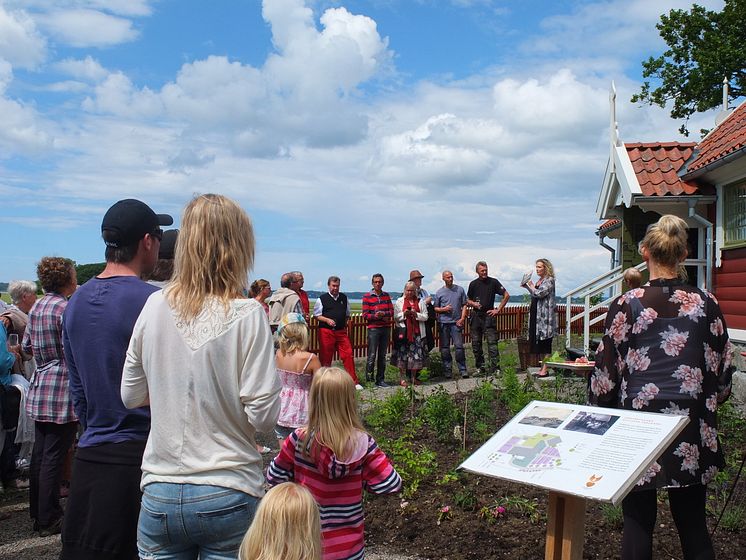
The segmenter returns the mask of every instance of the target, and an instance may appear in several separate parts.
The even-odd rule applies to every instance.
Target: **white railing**
[[[620,294],[623,275],[622,266],[617,266],[608,272],[589,281],[565,294],[566,304],[566,346],[570,347],[571,323],[583,318],[583,351],[587,356],[590,348],[590,327],[594,324],[604,321],[606,317],[606,312],[592,319],[591,314],[598,309],[606,307]],[[571,306],[573,298],[583,298],[583,311],[572,316]],[[604,299],[591,304],[591,300],[610,289],[610,295]],[[643,262],[636,266],[639,271],[647,270],[647,264]]]

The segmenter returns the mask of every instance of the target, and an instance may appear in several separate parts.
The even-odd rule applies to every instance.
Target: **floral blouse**
[[[555,282],[553,277],[549,276],[542,279],[539,284],[532,288],[528,286],[525,287],[530,291],[532,299],[537,301],[536,310],[536,338],[539,340],[546,340],[555,336],[557,325],[557,320],[555,296]]]
[[[717,406],[729,397],[734,367],[732,360],[733,353],[722,314],[714,296],[676,280],[658,279],[641,288],[630,290],[612,303],[607,316],[605,334],[596,354],[596,367],[591,377],[589,399],[593,405],[690,416],[690,421],[678,437],[663,453],[638,483],[639,489],[684,486],[710,482],[724,464],[724,458],[717,434]]]

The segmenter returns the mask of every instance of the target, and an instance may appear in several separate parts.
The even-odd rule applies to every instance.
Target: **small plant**
[[[394,430],[401,426],[405,415],[410,406],[410,397],[406,391],[399,389],[385,399],[374,403],[365,417],[365,421],[374,431],[378,432],[388,430]]]
[[[512,496],[505,496],[495,501],[492,507],[501,506],[506,509],[504,510],[518,512],[528,517],[531,523],[538,523],[542,515],[537,502],[535,499],[530,499],[519,496],[510,495]]]
[[[447,393],[441,385],[427,397],[420,413],[426,424],[431,427],[440,441],[452,441],[454,426],[459,426],[463,420],[462,414],[451,395]]]
[[[732,505],[727,508],[723,514],[720,525],[724,530],[731,532],[738,533],[742,531],[746,528],[746,507],[739,505]]]
[[[532,384],[531,380],[527,378],[527,383],[521,383],[516,373],[515,367],[510,367],[506,366],[503,371],[502,384],[502,389],[499,397],[501,402],[510,410],[512,414],[516,414],[528,404],[533,399],[534,395],[533,391],[531,390]]]
[[[497,394],[494,385],[489,381],[484,381],[475,387],[469,397],[467,413],[467,428],[471,436],[478,442],[482,442],[488,438],[496,429],[496,416],[494,404],[497,399]]]
[[[438,526],[441,525],[442,521],[452,518],[452,512],[450,506],[446,505],[439,508],[438,512],[437,523]]]
[[[621,506],[617,506],[605,503],[600,505],[603,518],[608,525],[615,529],[621,529],[623,526],[623,512]]]
[[[486,520],[489,524],[495,523],[497,520],[505,515],[507,511],[504,506],[496,505],[491,506],[485,506],[481,508],[478,515],[480,519]]]
[[[460,476],[458,472],[453,470],[444,474],[442,478],[436,481],[436,485],[446,485],[460,480]]]
[[[403,498],[411,498],[417,491],[421,482],[433,474],[437,470],[436,453],[424,446],[413,442],[418,425],[418,421],[412,421],[405,426],[403,435],[395,440],[380,440],[380,446],[386,453],[402,478],[404,485]]]
[[[478,501],[474,491],[467,488],[464,488],[454,495],[454,504],[464,511],[473,511],[477,509]]]

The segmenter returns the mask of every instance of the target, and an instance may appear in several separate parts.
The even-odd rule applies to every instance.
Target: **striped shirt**
[[[362,303],[362,314],[367,323],[367,328],[382,328],[391,326],[394,313],[393,303],[389,294],[383,291],[379,297],[373,290],[363,296]],[[375,316],[377,311],[382,311],[384,316],[380,317]]]
[[[36,421],[61,424],[77,421],[72,405],[69,392],[68,371],[62,346],[62,316],[68,301],[59,294],[48,293],[36,302],[29,313],[29,318],[22,345],[24,352],[33,354],[37,364],[37,369],[31,379],[26,405],[27,414]]]
[[[316,459],[303,454],[299,446],[302,428],[292,433],[285,441],[280,452],[271,463],[267,472],[268,483],[272,486],[291,480],[306,487],[316,499],[320,510],[324,560],[356,560],[364,558],[364,537],[363,488],[374,494],[387,494],[401,490],[401,478],[370,435],[360,431],[355,451],[347,462],[342,462],[327,448],[321,448]]]

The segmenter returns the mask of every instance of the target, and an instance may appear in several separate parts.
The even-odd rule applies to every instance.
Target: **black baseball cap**
[[[174,259],[175,251],[179,230],[178,229],[164,230],[159,249],[159,259],[170,260]]]
[[[107,246],[119,248],[128,246],[137,242],[147,234],[162,233],[159,226],[168,226],[173,224],[173,218],[166,214],[157,214],[144,202],[134,199],[127,199],[116,202],[106,213],[101,224],[102,234],[106,234],[104,239]]]

